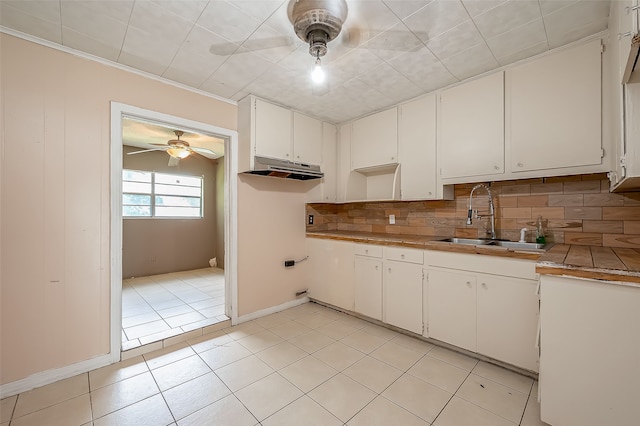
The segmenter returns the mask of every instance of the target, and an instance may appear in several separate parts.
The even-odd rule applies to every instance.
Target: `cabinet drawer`
[[[418,264],[423,264],[423,251],[421,250],[411,249],[399,247],[384,247],[384,255],[385,259]]]
[[[357,255],[367,256],[372,257],[381,258],[383,253],[383,246],[370,245],[356,244],[353,252]]]

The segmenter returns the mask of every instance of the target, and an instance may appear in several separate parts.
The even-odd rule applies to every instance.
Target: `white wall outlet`
[[[389,217],[389,224],[394,225],[396,223],[395,220],[395,216],[394,214],[390,214]]]

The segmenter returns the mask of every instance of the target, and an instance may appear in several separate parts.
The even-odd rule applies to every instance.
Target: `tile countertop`
[[[507,249],[502,247],[453,244],[437,240],[447,238],[440,236],[427,236],[341,231],[317,231],[306,233],[307,237],[338,240],[372,244],[400,246],[422,249],[436,250],[535,260],[537,261],[536,273],[552,275],[561,275],[584,278],[640,284],[640,249],[556,244],[545,253]]]
[[[437,241],[448,237],[442,236],[429,236],[359,232],[349,231],[316,231],[306,233],[306,237],[329,239],[371,244],[397,246],[401,246],[413,248],[446,251],[462,253],[472,253],[486,255],[524,259],[538,260],[543,253],[539,252],[514,250],[503,247],[493,246],[453,244],[447,242]]]
[[[539,258],[536,268],[537,273],[551,275],[561,275],[584,278],[640,284],[640,249],[574,245],[556,244]]]

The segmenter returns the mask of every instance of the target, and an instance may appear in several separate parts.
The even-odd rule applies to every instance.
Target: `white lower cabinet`
[[[476,306],[477,314],[477,352],[532,371],[538,371],[538,351],[535,347],[539,312],[539,301],[536,293],[537,281],[480,274],[477,277],[477,302]]]
[[[355,257],[355,312],[377,320],[382,320],[382,269],[383,269],[381,256],[372,257],[365,254],[361,255],[357,254]],[[357,253],[370,250],[364,249],[358,245]]]
[[[640,288],[619,283],[542,275],[541,280],[541,335],[540,382],[541,420],[553,425],[599,426],[603,425],[634,426],[640,424]]]
[[[310,298],[336,306],[423,336],[432,338],[532,371],[538,371],[538,350],[536,346],[539,305],[534,261],[386,246],[313,238],[307,238],[307,252],[309,256],[307,281]]]
[[[307,282],[309,297],[347,310],[354,310],[354,244],[350,242],[311,238],[306,238],[306,246],[309,260],[301,265],[307,268]]]
[[[385,259],[384,264],[383,322],[422,335],[422,265],[390,260]]]
[[[476,352],[476,279],[475,275],[460,272],[431,269],[428,272],[428,332],[430,337],[472,351]]]
[[[539,302],[535,277],[535,263],[522,261],[464,254],[438,253],[433,256],[437,260],[431,261],[426,271],[425,290],[428,294],[425,325],[429,337],[532,371],[538,371],[538,351],[536,347],[537,327],[539,315]],[[506,275],[486,274],[488,270]]]

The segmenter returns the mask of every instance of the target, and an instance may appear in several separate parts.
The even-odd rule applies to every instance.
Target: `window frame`
[[[136,172],[150,175],[150,192],[129,192],[122,189],[122,195],[120,200],[122,217],[124,219],[171,219],[175,220],[192,219],[204,219],[204,175],[197,176],[145,170],[127,169],[123,167],[121,179],[122,183],[127,182],[138,182],[136,181],[126,180],[124,176],[125,172]],[[158,205],[155,198],[161,196],[190,198],[199,200],[199,214],[194,216],[160,216],[156,215],[156,208]],[[164,194],[165,193],[158,194],[156,191],[156,185],[175,186],[185,186],[191,188],[197,188],[197,186],[163,183],[157,183],[156,178],[156,174],[172,176],[180,178],[198,179],[200,183],[199,188],[200,192],[200,196]],[[137,195],[148,196],[150,199],[150,204],[139,205],[143,207],[148,207],[150,211],[150,215],[126,215],[124,210],[125,206],[139,206],[136,204],[124,204],[124,198],[127,195]],[[171,207],[181,207],[179,206],[168,206]]]

